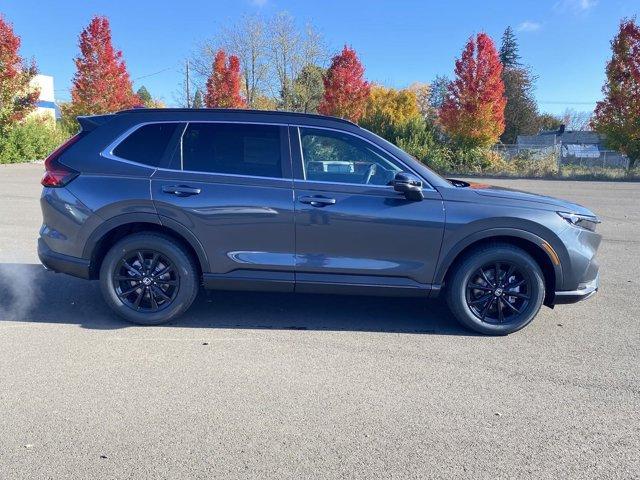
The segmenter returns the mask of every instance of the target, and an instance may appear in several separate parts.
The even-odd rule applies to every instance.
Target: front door
[[[395,191],[391,185],[396,173],[407,169],[398,160],[364,138],[340,131],[319,128],[291,127],[293,161],[297,163],[294,185],[295,201],[296,271],[296,291],[338,291],[345,288],[357,293],[375,293],[377,289],[384,288],[385,293],[414,294],[430,291],[443,234],[444,220],[443,202],[439,193],[428,185],[424,186],[424,201],[411,201]]]
[[[156,170],[151,183],[152,196],[161,220],[166,223],[177,222],[192,232],[201,243],[208,257],[209,272],[203,272],[206,285],[215,288],[247,288],[292,291],[294,278],[294,214],[290,156],[286,127],[272,125],[208,122],[191,122],[185,126],[169,168]]]

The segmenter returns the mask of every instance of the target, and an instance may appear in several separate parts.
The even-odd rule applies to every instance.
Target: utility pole
[[[186,98],[187,108],[191,108],[190,89],[189,68],[189,59],[185,59],[186,70],[185,68],[186,76]]]

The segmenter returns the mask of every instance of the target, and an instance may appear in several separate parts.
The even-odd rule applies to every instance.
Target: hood
[[[497,198],[509,200],[516,200],[531,203],[533,207],[538,206],[538,208],[553,209],[570,213],[577,213],[586,215],[597,216],[585,207],[575,203],[552,197],[525,192],[513,189],[472,182],[469,184],[468,188],[481,196]]]

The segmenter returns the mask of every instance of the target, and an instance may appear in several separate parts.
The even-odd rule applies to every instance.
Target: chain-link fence
[[[554,158],[559,168],[566,166],[578,166],[586,168],[623,169],[629,169],[629,159],[618,152],[611,150],[604,150],[595,145],[562,144],[550,145],[507,145],[501,144],[495,146],[493,150],[498,153],[507,161],[512,161],[525,158],[533,162]]]

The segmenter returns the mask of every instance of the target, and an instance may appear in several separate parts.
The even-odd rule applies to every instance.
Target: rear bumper
[[[589,298],[595,294],[599,290],[600,279],[599,272],[594,279],[583,284],[580,284],[578,289],[573,291],[559,291],[555,292],[555,297],[554,304],[569,304],[578,302]]]
[[[66,255],[55,252],[50,249],[42,238],[38,238],[38,255],[41,262],[47,269],[60,273],[65,273],[74,276],[86,279],[90,279],[90,262],[87,260]]]

